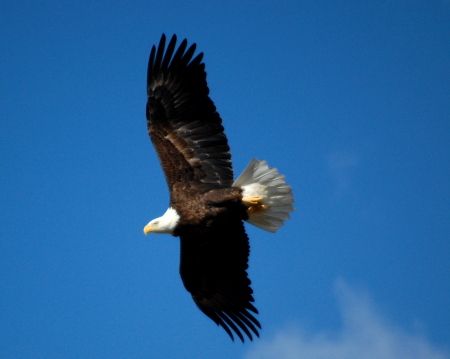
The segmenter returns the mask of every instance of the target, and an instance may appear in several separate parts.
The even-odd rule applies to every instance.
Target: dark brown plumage
[[[233,340],[233,332],[244,342],[243,333],[252,339],[252,333],[258,336],[259,323],[250,312],[257,313],[256,308],[250,303],[254,301],[247,272],[249,251],[249,243],[242,221],[248,218],[247,209],[242,203],[242,188],[233,187],[233,174],[230,151],[220,117],[209,95],[201,53],[194,57],[195,44],[187,48],[187,41],[183,40],[176,51],[176,35],[172,37],[166,49],[166,37],[162,35],[158,48],[153,46],[149,60],[147,89],[148,93],[147,114],[148,131],[162,165],[170,192],[170,206],[181,216],[172,234],[180,237],[181,249],[180,275],[186,288],[202,312],[225,329]]]

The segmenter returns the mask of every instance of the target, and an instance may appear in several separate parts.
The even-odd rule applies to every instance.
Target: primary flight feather
[[[186,39],[176,48],[177,37],[173,35],[166,48],[166,38],[163,33],[157,48],[152,46],[149,61],[147,79],[148,102],[146,110],[149,135],[157,152],[170,191],[170,205],[164,215],[149,222],[144,228],[144,233],[166,233],[180,237],[180,274],[185,287],[200,310],[226,331],[233,340],[235,334],[244,342],[244,334],[252,341],[252,333],[259,337],[260,322],[253,316],[259,312],[253,305],[254,300],[247,273],[249,252],[249,241],[244,228],[243,220],[271,232],[275,232],[289,216],[294,209],[291,188],[275,168],[269,168],[266,162],[253,159],[236,181],[234,181],[230,150],[220,117],[209,95],[202,52],[195,56],[196,44],[188,47]]]

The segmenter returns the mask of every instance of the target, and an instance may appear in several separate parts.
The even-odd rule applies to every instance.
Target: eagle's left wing
[[[222,188],[231,187],[233,180],[233,173],[229,148],[220,117],[213,102],[208,95],[209,91],[206,80],[205,66],[202,62],[202,53],[194,57],[196,47],[194,43],[187,49],[187,40],[183,40],[176,50],[176,35],[172,37],[169,43],[165,49],[166,38],[163,34],[158,47],[153,46],[149,59],[147,85],[148,100],[147,107],[147,121],[149,134],[157,152],[169,187],[169,191],[172,191],[174,184],[190,182],[190,185],[205,191],[214,188]]]

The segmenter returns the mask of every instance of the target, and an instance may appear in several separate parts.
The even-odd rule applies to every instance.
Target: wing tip
[[[223,328],[234,343],[234,334],[244,343],[247,336],[250,341],[253,341],[253,337],[252,333],[259,338],[259,333],[258,329],[261,330],[261,326],[258,320],[246,310],[240,311],[224,311],[206,310],[197,304],[200,310],[205,314],[219,326]],[[246,337],[242,334],[244,331]]]
[[[202,65],[203,53],[197,54],[194,58],[194,54],[197,47],[196,43],[191,44],[188,48],[188,43],[187,39],[183,39],[179,45],[177,50],[175,51],[177,40],[177,35],[173,34],[166,48],[167,36],[163,33],[162,34],[158,46],[153,45],[150,54],[148,68],[148,79],[150,80],[152,74],[169,67],[174,66],[190,67]]]

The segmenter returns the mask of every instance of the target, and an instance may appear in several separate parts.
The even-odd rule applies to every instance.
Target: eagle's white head
[[[179,214],[177,212],[173,207],[169,207],[164,215],[149,222],[144,228],[144,233],[147,234],[151,232],[154,233],[159,233],[174,234],[174,230],[180,218]]]

